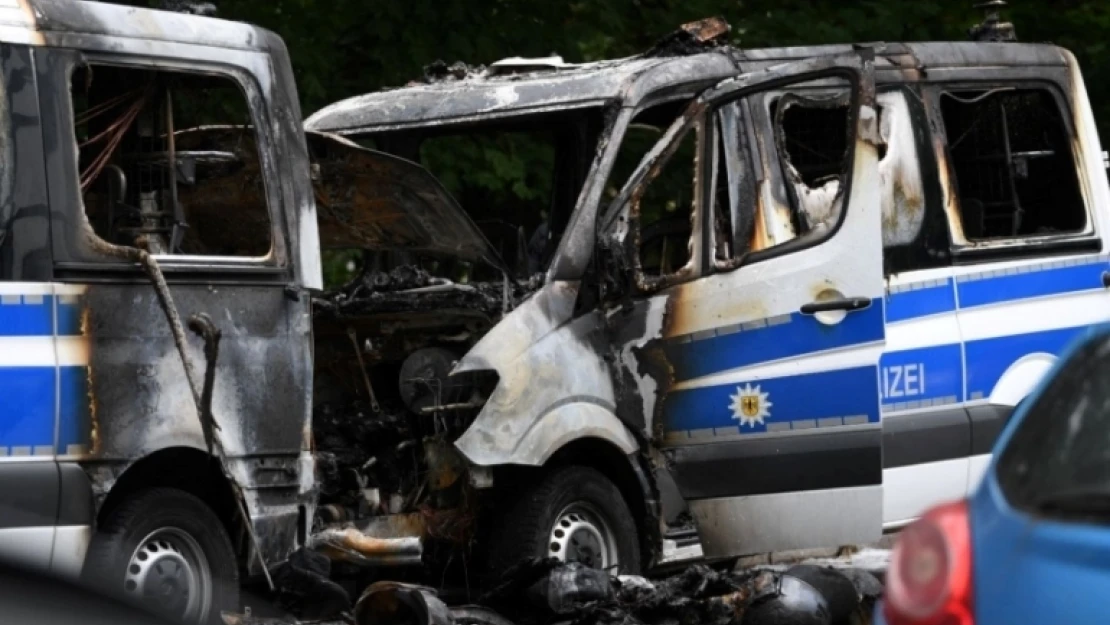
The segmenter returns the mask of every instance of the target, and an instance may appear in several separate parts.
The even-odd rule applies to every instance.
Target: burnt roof
[[[1063,49],[1047,44],[959,42],[932,42],[924,43],[900,43],[844,44],[756,49],[714,48],[696,54],[666,57],[638,57],[514,73],[498,73],[485,68],[469,72],[461,78],[447,77],[374,92],[338,101],[317,111],[304,122],[307,129],[351,135],[412,127],[465,122],[488,118],[601,105],[619,99],[636,103],[636,96],[671,83],[692,83],[717,80],[737,73],[737,67],[746,73],[776,64],[818,56],[851,54],[862,46],[876,48],[877,56],[875,64],[879,81],[887,74],[927,68],[1065,66],[1067,61]]]
[[[279,37],[265,29],[235,21],[174,12],[96,2],[69,0],[0,0],[0,28],[3,32],[2,39],[7,42],[40,45],[84,46],[81,39],[90,36],[105,36],[128,39],[199,45],[230,49],[284,52],[284,46]]]

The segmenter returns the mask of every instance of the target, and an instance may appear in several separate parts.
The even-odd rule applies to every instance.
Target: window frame
[[[631,216],[630,204],[635,190],[645,185],[650,185],[670,162],[689,131],[696,134],[695,153],[697,157],[691,171],[694,175],[691,214],[690,258],[685,266],[676,273],[654,276],[644,275],[639,250],[641,231],[641,222],[638,215],[624,224],[628,231],[625,242],[625,252],[632,260],[633,282],[639,295],[647,296],[668,288],[689,282],[708,275],[707,265],[703,262],[707,240],[701,235],[705,229],[704,153],[707,133],[715,135],[715,122],[705,108],[692,118],[685,118],[684,114],[706,88],[696,92],[683,88],[665,89],[642,100],[627,116],[627,123],[620,130],[619,142],[613,142],[609,147],[613,156],[600,187],[603,191],[614,172],[617,158],[627,136],[627,131],[638,115],[649,109],[679,101],[685,102],[678,115],[662,132],[619,188],[617,195],[607,202],[602,196],[595,225],[595,233],[611,231],[617,222]],[[664,142],[666,145],[656,160],[644,167],[647,156]]]
[[[945,268],[953,265],[952,242],[949,220],[944,207],[944,195],[935,152],[933,147],[938,137],[930,123],[928,108],[922,96],[922,85],[912,82],[899,81],[878,85],[876,102],[880,94],[899,93],[906,103],[914,136],[914,146],[918,162],[920,181],[922,186],[924,215],[921,227],[913,241],[901,244],[883,246],[884,272],[889,276]],[[895,263],[891,257],[896,253],[910,251],[919,258],[923,250],[928,254],[930,237],[943,237],[943,244],[935,250],[944,254],[929,263],[905,262]]]
[[[261,103],[268,101],[255,77],[247,68],[233,64],[155,57],[147,55],[64,49],[45,49],[46,53],[62,53],[60,71],[52,72],[50,89],[54,90],[59,110],[57,114],[66,119],[66,124],[58,132],[67,167],[60,169],[54,167],[54,174],[69,178],[71,173],[79,176],[76,130],[71,85],[74,71],[80,66],[105,66],[194,75],[207,75],[226,79],[238,86],[250,112],[260,166],[264,172],[263,181],[270,227],[270,251],[264,256],[216,256],[173,254],[151,254],[167,275],[178,273],[199,274],[213,273],[265,277],[284,278],[291,272],[284,204],[280,187],[280,168],[268,148],[275,145],[269,111]],[[124,260],[97,254],[82,246],[77,257],[59,253],[56,234],[54,248],[55,268],[64,271],[106,271],[140,273],[137,266]],[[86,219],[83,194],[74,179],[74,198],[60,198],[64,202],[72,200],[76,207],[61,207],[68,212],[70,229],[82,229],[77,220]]]
[[[1094,212],[1089,178],[1083,174],[1081,147],[1076,139],[1077,125],[1072,105],[1059,82],[1049,78],[996,79],[982,80],[965,79],[940,81],[922,86],[922,92],[934,138],[934,155],[940,180],[943,207],[947,219],[953,264],[966,264],[1001,258],[1019,258],[1051,251],[1065,251],[1088,248],[1097,250],[1101,248],[1101,241]],[[1056,105],[1071,145],[1070,157],[1078,190],[1082,201],[1086,224],[1082,232],[999,238],[975,241],[969,240],[964,234],[962,209],[956,188],[958,180],[952,159],[947,128],[942,114],[941,101],[945,93],[964,91],[987,91],[1001,88],[1029,91],[1038,90],[1047,93]]]
[[[849,131],[845,161],[850,164],[855,162],[859,125],[860,98],[858,77],[850,72],[833,69],[811,73],[786,76],[748,94],[723,99],[713,104],[708,111],[715,117],[722,107],[739,100],[744,113],[738,127],[749,136],[747,151],[753,160],[750,164],[756,183],[757,204],[754,228],[758,228],[765,202],[764,186],[770,185],[769,193],[781,190],[791,210],[797,210],[793,196],[786,188],[786,180],[776,138],[777,131],[770,110],[770,98],[778,97],[787,92],[831,90],[832,86],[806,86],[799,89],[795,87],[816,81],[843,80],[848,93],[847,104],[848,108],[847,127]],[[850,208],[847,203],[851,195],[854,169],[850,166],[845,169],[845,180],[840,193],[845,203],[835,224],[818,238],[805,233],[768,247],[738,255],[734,248],[732,261],[726,263],[717,261],[714,268],[714,273],[726,273],[767,260],[795,253],[828,242],[838,235]],[[714,207],[717,203],[715,196],[709,196],[709,204]]]

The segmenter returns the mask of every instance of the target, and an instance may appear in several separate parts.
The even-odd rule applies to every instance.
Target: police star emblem
[[[733,414],[732,418],[739,421],[741,427],[746,425],[753,427],[764,424],[766,418],[770,416],[770,409],[773,405],[769,400],[769,394],[762,391],[759,385],[753,387],[750,383],[742,387],[737,387],[736,395],[730,395],[731,402],[730,407]]]

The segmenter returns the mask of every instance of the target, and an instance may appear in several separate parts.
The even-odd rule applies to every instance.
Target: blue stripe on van
[[[17,336],[51,336],[53,332],[53,297],[49,295],[2,295],[0,299],[0,336],[8,337]]]
[[[78,336],[82,335],[81,322],[82,313],[81,298],[77,296],[66,295],[62,295],[57,297],[57,332],[58,336]]]
[[[55,406],[55,367],[0,367],[0,387],[3,391],[3,399],[0,403],[0,454],[7,455],[16,452],[10,448],[30,448],[26,453],[31,453],[35,447],[54,446]]]
[[[1103,288],[1101,274],[1109,268],[1106,259],[1099,258],[1073,265],[1044,268],[1017,268],[1000,273],[989,271],[979,276],[963,276],[956,281],[960,308],[969,308],[1018,300]],[[1008,273],[1016,270],[1020,273]]]
[[[867,423],[879,423],[878,397],[875,392],[875,366],[855,368],[674,391],[665,396],[663,410],[663,424],[665,432],[718,429],[720,435],[752,434],[785,429],[799,429],[801,423],[809,427],[835,425],[853,425],[857,419]],[[753,425],[741,425],[732,407],[740,396],[746,393],[750,385],[752,392],[765,394],[767,415],[762,421]],[[815,423],[821,419],[838,423]]]
[[[972,341],[965,343],[967,368],[967,400],[978,400],[987,398],[1008,368],[1015,362],[1026,355],[1040,352],[1058,355],[1068,343],[1089,326],[1074,327]]]
[[[737,368],[834,349],[881,341],[884,336],[882,298],[873,300],[869,309],[849,313],[841,323],[831,326],[821,324],[811,316],[795,313],[777,318],[764,319],[738,326],[721,327],[694,335],[688,335],[667,341],[664,348],[677,380],[682,381]]]
[[[887,297],[886,310],[886,323],[891,323],[954,311],[956,310],[955,293],[950,279],[944,279],[940,285],[933,283],[928,286],[910,285],[908,289],[890,293]]]

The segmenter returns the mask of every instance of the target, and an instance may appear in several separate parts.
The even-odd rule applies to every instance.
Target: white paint
[[[886,334],[887,352],[893,352],[941,345],[958,343],[961,337],[959,325],[954,310],[934,315],[909,319],[886,325]]]
[[[884,527],[902,525],[915,519],[932,506],[948,501],[964,497],[967,492],[968,468],[969,462],[966,458],[887,469],[883,469],[883,497],[882,516]]]
[[[1085,326],[1105,322],[1110,316],[1110,294],[1102,287],[1088,291],[1024,300],[960,310],[958,316],[962,333],[966,341],[1037,332],[1058,328]],[[980,265],[979,269],[996,269],[996,265],[985,267]]]
[[[795,190],[799,203],[799,207],[811,229],[824,228],[830,228],[835,224],[839,217],[842,202],[837,199],[840,191],[840,180],[834,179],[827,181],[819,187],[810,187],[802,181],[795,184]],[[787,164],[797,180],[801,180],[800,176],[791,164]]]
[[[33,337],[0,337],[0,367],[54,367],[56,363],[54,340],[53,336],[35,336]]]
[[[482,110],[487,110],[495,108],[502,108],[510,106],[517,102],[520,96],[515,85],[498,86],[491,94],[491,104]]]
[[[0,559],[10,563],[45,572],[49,570],[55,534],[55,527],[32,527],[6,528],[0,529]]]
[[[878,486],[861,487],[698,500],[689,502],[690,510],[697,524],[702,547],[707,557],[722,557],[835,545],[866,544],[880,540],[881,530],[877,520],[882,513],[882,488]]]
[[[677,383],[672,387],[675,391],[748,381],[752,381],[836,370],[846,367],[844,354],[864,349],[869,349],[873,356],[872,363],[877,362],[883,347],[881,341],[873,344],[834,349],[820,352],[811,352],[799,357],[792,357],[735,368],[707,376]]]
[[[50,566],[51,573],[67,578],[76,580],[80,575],[92,534],[92,527],[85,525],[80,526],[59,526],[55,528],[54,540]]]
[[[5,295],[38,295],[43,296],[52,294],[54,285],[50,283],[30,282],[0,282],[0,296]]]
[[[621,421],[611,412],[593,403],[578,402],[563,405],[546,414],[534,423],[517,445],[507,463],[527,465],[542,465],[556,452],[567,444],[580,439],[593,438],[607,441],[626,455],[634,453],[639,449],[638,443]]]
[[[1032,392],[1056,362],[1057,356],[1049,353],[1038,352],[1028,354],[1014,362],[1005,372],[990,394],[989,403],[1004,406],[1015,407],[1018,403]]]
[[[967,495],[970,496],[977,490],[992,461],[992,454],[971,456],[969,459]]]

